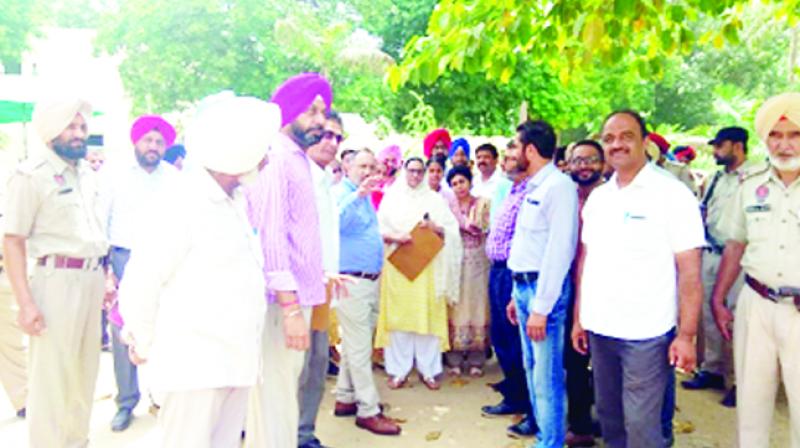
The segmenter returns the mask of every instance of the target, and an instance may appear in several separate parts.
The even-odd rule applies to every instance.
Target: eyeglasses
[[[599,157],[595,156],[591,157],[574,157],[570,162],[571,165],[579,166],[583,166],[595,164],[599,163],[600,161]]]
[[[324,131],[322,135],[322,139],[335,140],[337,144],[339,144],[343,141],[344,137],[342,134],[339,134],[332,131],[328,130]]]
[[[419,175],[423,175],[425,171],[424,169],[406,169],[406,170],[408,174]]]

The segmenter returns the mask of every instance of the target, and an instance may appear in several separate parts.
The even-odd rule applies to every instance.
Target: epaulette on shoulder
[[[739,174],[738,179],[740,184],[747,180],[769,172],[770,164],[766,161],[764,161],[750,166],[742,170]]]
[[[45,164],[45,160],[43,158],[33,157],[35,158],[30,158],[23,161],[18,164],[16,170],[17,172],[28,175],[32,174],[36,169]]]

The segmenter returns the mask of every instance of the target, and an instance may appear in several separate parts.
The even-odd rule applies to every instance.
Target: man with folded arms
[[[164,447],[231,447],[240,445],[250,387],[255,385],[259,375],[261,335],[266,309],[260,244],[248,221],[245,203],[238,187],[256,178],[258,170],[264,165],[266,149],[279,124],[280,113],[276,106],[254,98],[220,94],[201,101],[197,114],[187,131],[186,140],[200,166],[187,172],[178,187],[160,197],[144,218],[119,293],[120,311],[125,320],[122,336],[128,343],[130,359],[137,364],[148,362],[152,389],[164,395],[159,415]]]
[[[9,180],[5,221],[4,254],[7,274],[19,307],[18,321],[22,330],[30,336],[30,347],[27,410],[30,447],[39,448],[85,446],[88,442],[89,425],[100,355],[99,333],[104,292],[104,269],[108,247],[97,200],[95,172],[82,161],[86,153],[87,121],[91,116],[91,105],[79,99],[57,99],[38,102],[32,116],[33,126],[47,147],[43,154],[22,163]],[[27,274],[27,258],[36,259],[30,283]]]
[[[785,93],[766,100],[756,115],[755,129],[768,148],[769,163],[748,175],[743,176],[732,203],[723,216],[723,232],[727,237],[712,297],[712,307],[718,327],[726,340],[734,339],[734,360],[737,385],[737,435],[739,446],[753,448],[769,446],[772,418],[779,384],[782,380],[788,400],[791,419],[791,447],[800,446],[800,365],[797,360],[799,346],[797,337],[800,327],[800,191],[800,93]],[[735,318],[725,305],[727,296],[742,269],[746,282],[737,301]]]

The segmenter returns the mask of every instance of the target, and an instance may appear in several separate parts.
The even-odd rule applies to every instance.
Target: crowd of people
[[[131,126],[131,157],[116,164],[86,147],[91,106],[80,99],[47,98],[36,105],[32,122],[48,150],[18,165],[5,192],[0,355],[0,377],[20,417],[27,418],[30,447],[85,447],[101,348],[110,342],[118,391],[112,431],[124,431],[141,397],[137,369],[148,368],[151,399],[157,404],[161,441],[165,447],[323,447],[314,430],[328,374],[336,373],[334,413],[377,435],[400,435],[401,425],[383,413],[374,372],[378,365],[386,370],[388,388],[401,389],[413,380],[436,392],[447,376],[483,377],[488,358],[495,356],[504,376],[494,387],[501,399],[480,409],[484,416],[525,415],[507,430],[513,437],[535,438],[534,447],[594,446],[600,436],[608,447],[666,447],[674,444],[675,369],[694,373],[683,388],[726,390],[723,404],[737,407],[738,446],[768,447],[777,388],[782,381],[790,404],[792,446],[800,447],[800,382],[794,340],[800,321],[800,93],[778,94],[760,107],[754,127],[767,148],[767,160],[748,161],[748,132],[740,127],[723,127],[709,143],[720,169],[700,183],[686,165],[697,153],[682,145],[670,152],[667,139],[650,131],[640,113],[625,109],[609,113],[595,137],[559,147],[556,129],[543,120],[521,122],[502,151],[487,141],[476,147],[441,128],[428,133],[420,151],[392,145],[382,148],[342,148],[346,130],[333,105],[333,89],[322,75],[303,72],[279,86],[268,101],[224,92],[203,99],[180,141],[172,124],[157,114],[138,117]]]

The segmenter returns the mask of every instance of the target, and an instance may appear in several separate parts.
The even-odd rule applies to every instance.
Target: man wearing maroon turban
[[[450,148],[452,144],[451,136],[447,130],[443,128],[439,128],[429,133],[425,138],[423,142],[423,148],[426,159],[430,159],[435,156],[440,156],[446,158],[448,157]]]
[[[133,157],[124,161],[111,162],[101,173],[101,201],[107,221],[107,234],[110,245],[109,259],[111,268],[106,278],[108,316],[111,326],[114,370],[118,393],[115,400],[118,410],[111,422],[112,431],[119,432],[128,428],[133,418],[133,412],[140,399],[137,368],[128,357],[129,346],[119,337],[124,323],[116,303],[116,291],[134,246],[135,235],[139,232],[142,217],[161,195],[174,190],[178,177],[178,171],[170,164],[161,163],[165,150],[174,143],[176,134],[172,125],[158,115],[143,115],[136,119],[131,127],[130,136],[133,147]]]

